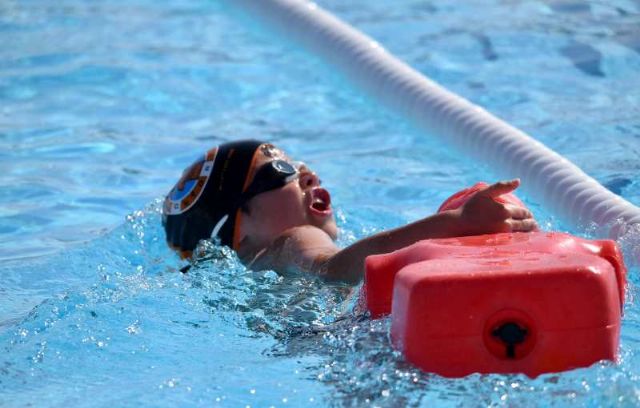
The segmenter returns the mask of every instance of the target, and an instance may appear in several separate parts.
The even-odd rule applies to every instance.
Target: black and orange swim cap
[[[223,144],[208,151],[204,156],[197,160],[183,172],[182,177],[165,198],[162,220],[169,246],[179,251],[182,257],[189,257],[200,240],[216,236],[220,238],[221,244],[233,247],[237,218],[237,204],[247,180],[257,149],[266,142],[254,140],[243,140]]]

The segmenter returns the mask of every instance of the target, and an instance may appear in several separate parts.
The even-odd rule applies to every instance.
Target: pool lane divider
[[[640,257],[640,209],[607,189],[568,160],[520,130],[501,120],[485,110],[439,85],[388,52],[374,40],[339,19],[312,2],[304,0],[234,0],[232,4],[237,5],[257,16],[288,36],[295,38],[337,67],[351,80],[429,133],[442,138],[471,158],[490,165],[498,174],[521,178],[523,188],[552,212],[579,229],[598,227],[595,234],[618,240],[624,247],[633,249],[633,263],[637,264]]]

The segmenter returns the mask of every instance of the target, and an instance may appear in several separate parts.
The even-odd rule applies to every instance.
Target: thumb
[[[520,179],[513,179],[513,180],[497,182],[489,186],[485,189],[478,192],[477,194],[485,196],[491,198],[496,198],[504,194],[510,193],[516,189],[520,184]]]

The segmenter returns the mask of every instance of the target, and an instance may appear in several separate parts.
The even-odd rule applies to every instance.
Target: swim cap
[[[183,172],[182,177],[165,198],[162,221],[169,246],[179,251],[182,257],[189,257],[201,239],[218,236],[222,244],[233,247],[239,198],[244,188],[257,150],[265,142],[254,140],[245,140],[225,143],[208,151],[204,156],[197,160]]]

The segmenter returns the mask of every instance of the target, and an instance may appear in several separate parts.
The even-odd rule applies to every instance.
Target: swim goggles
[[[303,163],[299,162],[291,163],[281,159],[277,159],[269,162],[261,167],[256,173],[252,182],[246,190],[241,195],[237,203],[237,209],[245,204],[251,199],[257,195],[262,193],[280,188],[297,179]]]

